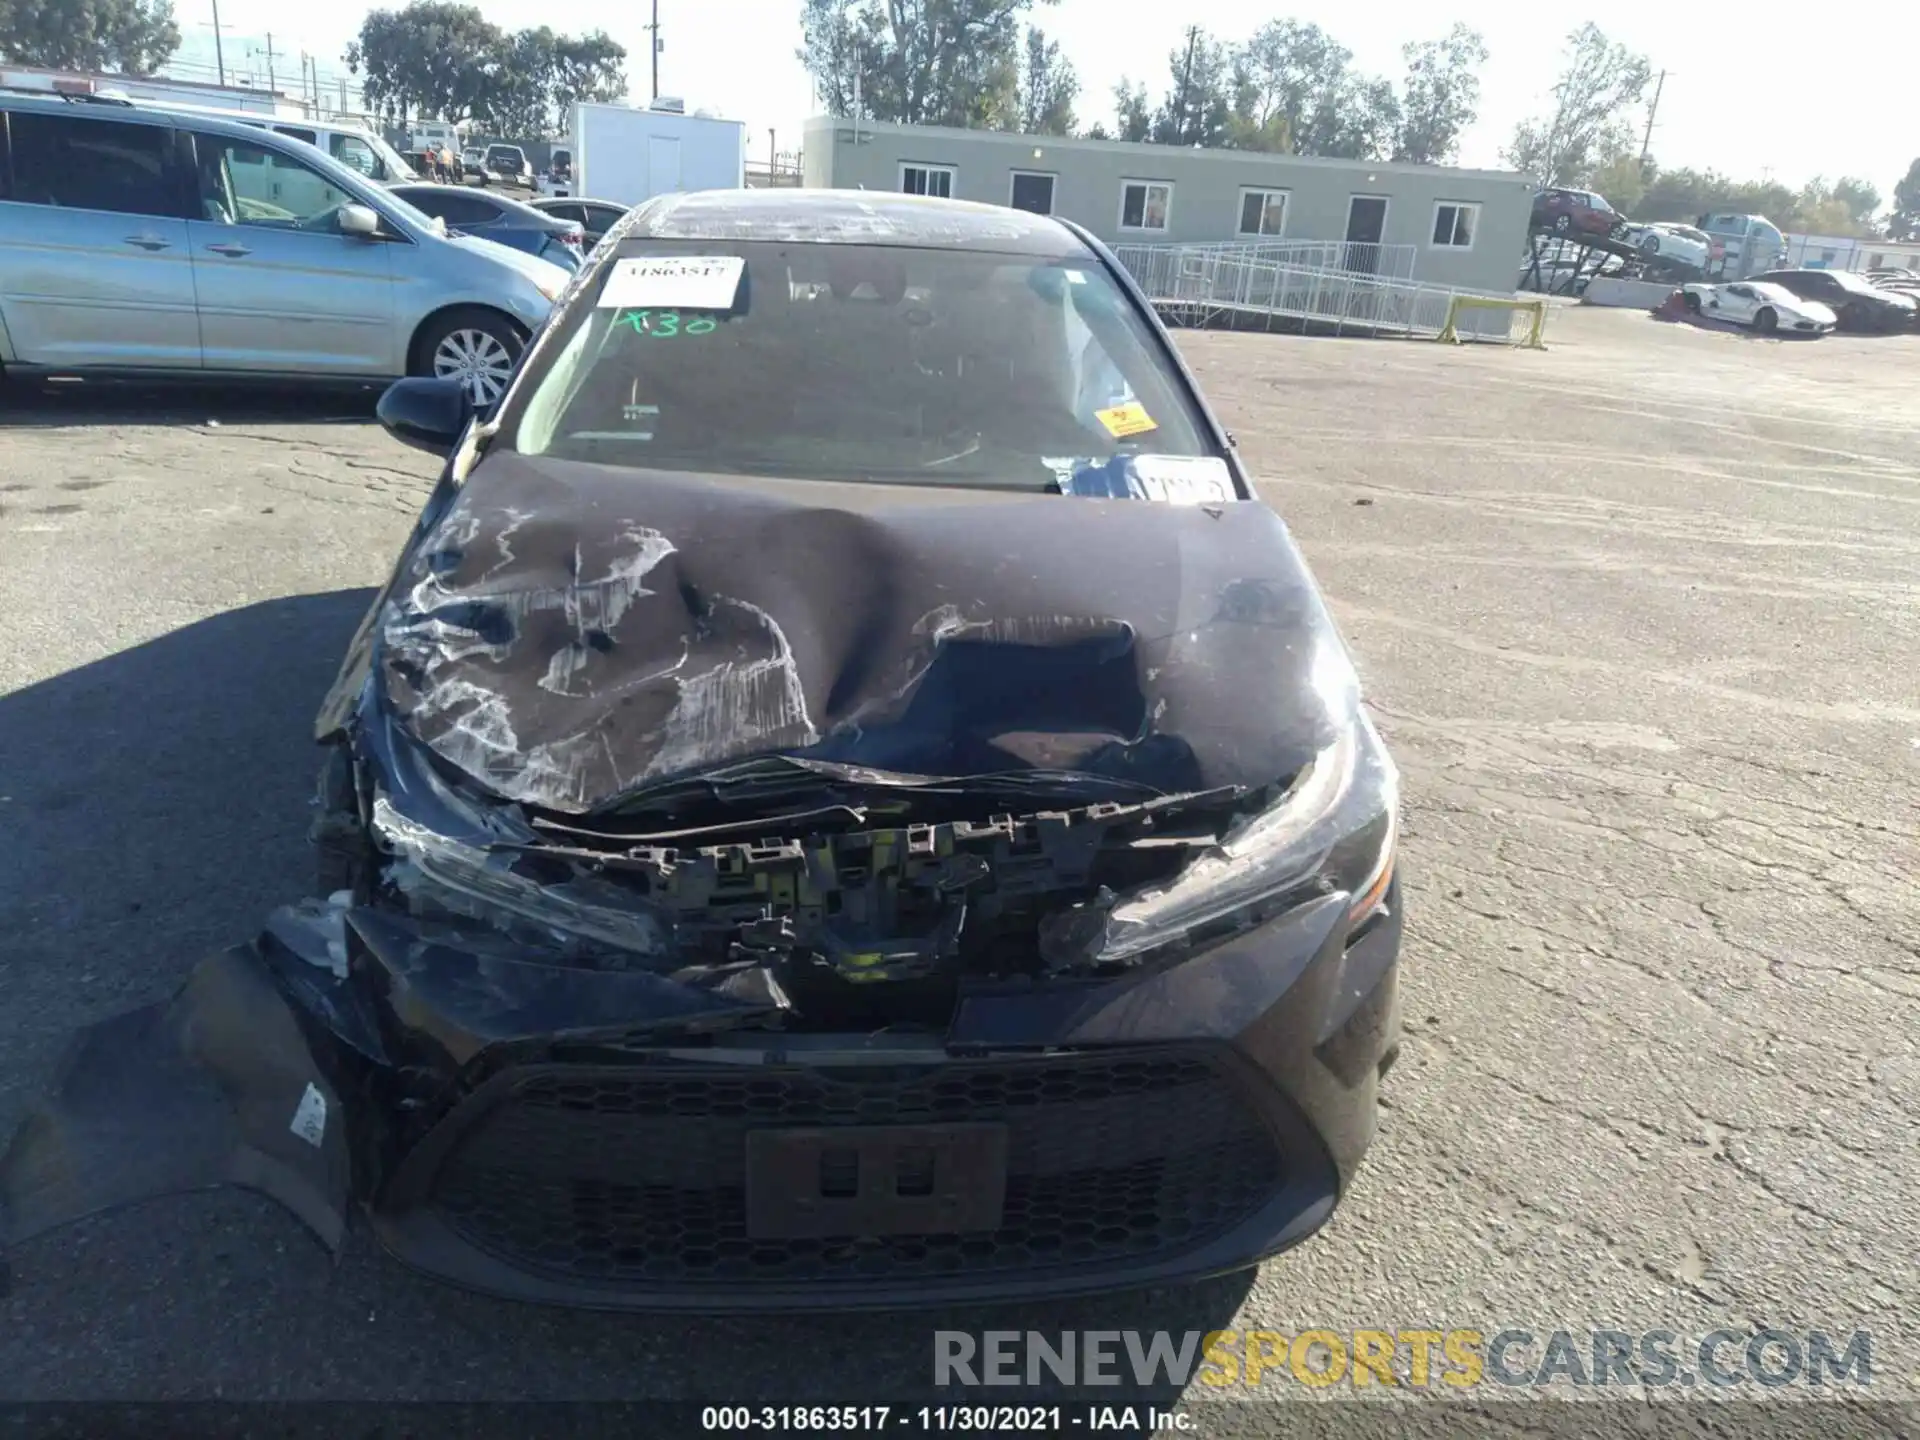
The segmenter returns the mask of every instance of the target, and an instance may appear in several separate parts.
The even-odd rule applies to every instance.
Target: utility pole
[[[653,100],[657,100],[659,96],[659,54],[661,50],[659,12],[659,0],[652,0],[652,22],[646,27],[650,34],[651,68],[651,91]]]
[[[1640,156],[1640,165],[1643,171],[1648,161],[1651,138],[1667,72],[1663,69],[1658,75],[1655,94],[1649,107],[1649,113]]]
[[[277,84],[275,72],[273,43],[270,31],[265,37],[266,43],[265,47],[269,84],[268,88],[270,93],[277,93]]]
[[[224,62],[220,20],[217,0],[211,0],[215,43],[216,47],[216,59],[218,82],[223,88],[226,84],[226,73],[224,69]]]

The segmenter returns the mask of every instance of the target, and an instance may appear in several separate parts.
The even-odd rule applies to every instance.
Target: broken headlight
[[[1099,924],[1088,927],[1086,910],[1072,929],[1080,939],[1075,964],[1094,965],[1133,960],[1149,952],[1264,919],[1274,907],[1295,902],[1309,891],[1350,895],[1349,925],[1358,927],[1382,907],[1393,877],[1398,811],[1398,774],[1370,718],[1360,709],[1344,656],[1332,655],[1323,670],[1333,682],[1323,689],[1334,714],[1343,715],[1331,738],[1297,774],[1277,801],[1238,823],[1169,882],[1103,901],[1090,909],[1099,913]]]

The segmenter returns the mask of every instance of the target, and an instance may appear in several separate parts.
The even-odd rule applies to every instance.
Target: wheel
[[[1648,235],[1642,240],[1640,248],[1649,255],[1658,255],[1660,248],[1660,241],[1658,235]]]
[[[1771,334],[1777,329],[1778,319],[1776,312],[1770,307],[1763,307],[1755,314],[1754,327],[1757,332],[1763,334]]]
[[[1571,217],[1564,213],[1555,217],[1552,223],[1552,229],[1555,234],[1564,235],[1568,233],[1571,228]]]
[[[1701,312],[1702,304],[1700,295],[1690,292],[1685,292],[1683,296],[1683,302],[1686,309],[1690,312],[1697,314]]]
[[[483,410],[498,402],[525,345],[525,336],[508,320],[498,313],[475,308],[457,309],[437,318],[423,331],[415,347],[413,374],[463,380],[476,407]]]

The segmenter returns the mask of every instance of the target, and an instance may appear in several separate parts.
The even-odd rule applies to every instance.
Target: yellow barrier
[[[1444,326],[1437,338],[1441,342],[1461,343],[1456,324],[1458,313],[1466,308],[1530,311],[1532,318],[1526,339],[1521,343],[1523,348],[1544,349],[1543,334],[1546,315],[1546,301],[1540,298],[1501,298],[1456,294],[1451,297]]]

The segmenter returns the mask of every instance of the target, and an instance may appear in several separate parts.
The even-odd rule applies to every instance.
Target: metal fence
[[[1202,246],[1124,246],[1114,252],[1159,309],[1173,322],[1263,329],[1306,328],[1337,334],[1390,334],[1437,337],[1448,331],[1456,296],[1508,303],[1514,298],[1341,269],[1319,268]],[[1524,344],[1534,330],[1532,312],[1496,307],[1455,316],[1457,338]]]
[[[1260,261],[1305,268],[1332,270],[1392,279],[1411,279],[1418,249],[1415,245],[1336,241],[1294,240],[1240,240],[1219,242],[1134,244],[1117,247],[1116,254],[1137,274],[1136,259],[1142,267],[1166,262],[1166,257],[1178,256],[1183,267],[1190,271],[1212,264]]]

